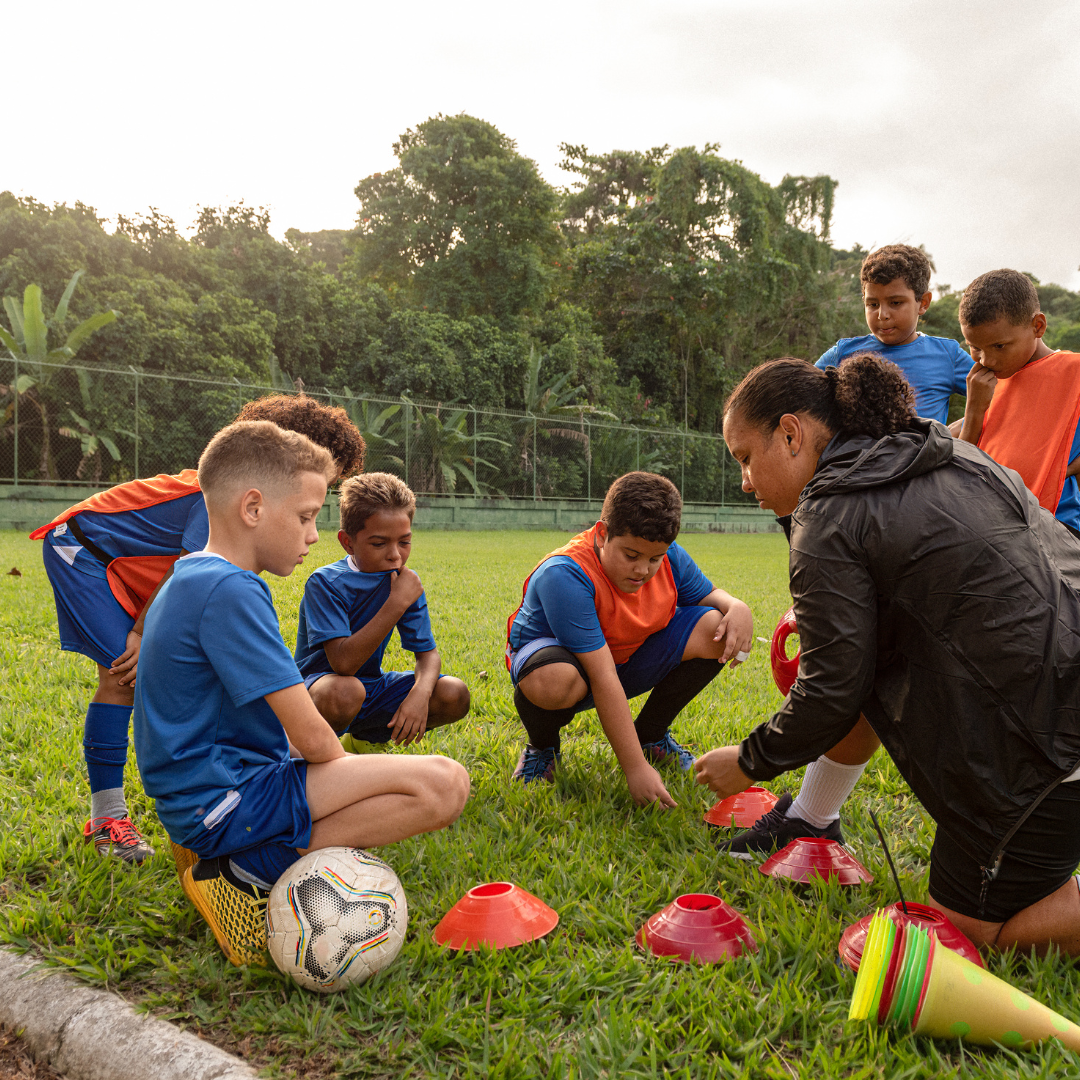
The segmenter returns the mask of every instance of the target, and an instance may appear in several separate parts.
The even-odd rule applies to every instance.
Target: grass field
[[[445,671],[465,678],[473,691],[473,712],[457,726],[428,735],[422,749],[459,758],[471,772],[474,794],[455,827],[382,850],[407,890],[411,918],[407,943],[395,964],[365,986],[326,998],[299,990],[276,972],[229,966],[178,886],[164,835],[129,763],[127,783],[134,816],[150,835],[159,855],[137,871],[97,858],[80,839],[89,801],[81,750],[81,721],[94,683],[90,661],[58,650],[52,598],[36,543],[0,532],[0,572],[17,565],[23,576],[0,576],[3,830],[0,834],[0,937],[108,987],[263,1066],[272,1077],[767,1077],[786,1078],[1078,1075],[1074,1057],[1054,1045],[1029,1054],[973,1050],[880,1032],[845,1020],[854,978],[835,961],[842,928],[895,895],[865,809],[874,808],[884,821],[909,899],[923,899],[932,828],[886,758],[875,758],[845,813],[845,834],[876,880],[861,888],[787,886],[763,877],[751,866],[718,857],[700,816],[713,800],[685,777],[668,775],[678,810],[636,810],[594,716],[579,718],[564,737],[564,764],[555,786],[508,783],[522,740],[502,659],[504,620],[519,600],[522,575],[565,534],[501,533],[419,533],[411,565],[424,577]],[[631,942],[639,925],[678,893],[716,890],[748,917],[762,945],[757,957],[712,967],[682,966],[646,957]],[[554,906],[562,921],[548,939],[513,950],[455,955],[433,945],[430,935],[439,918],[470,886],[489,880],[512,880]],[[786,545],[782,536],[687,536],[684,544],[714,581],[749,602],[764,637],[786,607]],[[780,701],[768,672],[767,647],[758,644],[747,664],[718,678],[675,724],[678,737],[698,751],[737,739]],[[1062,960],[998,959],[991,968],[1070,1017],[1080,1016],[1080,976]],[[270,579],[288,643],[295,639],[297,605],[309,568],[338,556],[331,533],[292,579]],[[387,664],[404,667],[408,660],[393,645]],[[770,786],[779,792],[796,778],[781,778]]]

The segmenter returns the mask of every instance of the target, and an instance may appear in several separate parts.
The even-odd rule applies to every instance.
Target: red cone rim
[[[787,638],[791,635],[798,635],[798,630],[793,609],[789,609],[778,621],[771,641],[770,652],[770,662],[775,683],[782,694],[787,696],[798,674],[799,660],[799,651],[791,658],[787,657],[786,644]]]
[[[837,879],[840,884],[851,885],[872,881],[874,876],[838,842],[829,839],[805,837],[794,840],[783,849],[775,853],[759,867],[760,872],[768,876],[781,877],[800,882],[816,877]]]
[[[933,930],[941,944],[981,967],[985,966],[979,951],[967,937],[939,911],[926,905],[908,902],[907,906],[909,914],[906,919],[898,902],[885,909],[888,916],[895,922],[912,922],[928,930]],[[858,971],[872,915],[868,915],[845,929],[840,939],[838,953],[843,963],[853,971]]]
[[[704,814],[704,821],[708,824],[719,827],[749,828],[762,816],[770,811],[778,800],[774,794],[763,788],[752,786],[735,795],[719,801]]]
[[[698,893],[684,894],[647,920],[636,936],[636,944],[655,955],[690,962],[714,963],[739,957],[745,952],[756,952],[758,947],[742,916],[719,896]]]
[[[542,937],[553,929],[559,921],[557,913],[536,897],[510,882],[491,882],[472,887],[447,913],[435,928],[432,936],[435,943],[455,949],[470,950],[484,946],[500,949],[516,946]]]

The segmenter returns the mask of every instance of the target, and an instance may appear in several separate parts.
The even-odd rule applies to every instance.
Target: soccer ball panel
[[[398,878],[386,863],[361,849],[337,847],[310,852],[288,868],[272,889],[267,909],[268,949],[278,968],[307,988],[328,993],[361,983],[394,960],[403,943],[408,921],[407,900]]]

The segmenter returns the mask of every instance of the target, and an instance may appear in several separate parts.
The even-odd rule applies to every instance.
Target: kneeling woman
[[[800,360],[774,360],[753,369],[727,400],[724,439],[742,468],[743,488],[780,516],[791,514],[790,588],[802,643],[799,676],[781,710],[738,745],[712,750],[696,761],[697,779],[723,797],[812,761],[846,737],[863,714],[937,825],[929,879],[930,901],[977,943],[1028,951],[1053,945],[1080,956],[1080,893],[1073,875],[1080,857],[1080,565],[1080,542],[1038,505],[1019,477],[934,422],[916,418],[910,389],[897,368],[873,357],[860,357],[823,372]]]

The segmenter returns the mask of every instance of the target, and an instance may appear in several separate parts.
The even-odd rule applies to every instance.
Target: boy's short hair
[[[884,285],[900,277],[918,298],[928,291],[933,265],[924,251],[911,246],[898,244],[885,246],[868,254],[861,265],[860,282]]]
[[[627,535],[639,537],[650,542],[673,543],[681,527],[682,499],[677,487],[667,478],[657,474],[638,471],[625,474],[614,481],[606,492],[601,515],[609,537]]]
[[[298,432],[285,430],[266,420],[234,422],[221,430],[212,438],[200,457],[198,469],[199,484],[209,508],[226,494],[229,488],[241,484],[257,488],[282,489],[304,472],[320,473],[329,483],[337,474],[337,464],[329,451]]]
[[[246,403],[236,417],[236,421],[268,420],[287,430],[299,432],[330,451],[343,478],[363,471],[366,446],[364,439],[343,408],[325,405],[303,394],[296,395],[275,394]]]
[[[339,497],[340,529],[352,538],[363,530],[369,517],[381,511],[404,512],[412,519],[416,506],[414,493],[401,479],[391,474],[380,472],[373,472],[349,478],[341,486]]]
[[[1034,284],[1026,274],[1008,269],[1001,269],[985,273],[974,280],[964,291],[959,308],[958,319],[964,326],[975,327],[1004,318],[1012,325],[1021,325],[1031,320],[1040,310],[1040,301]]]

